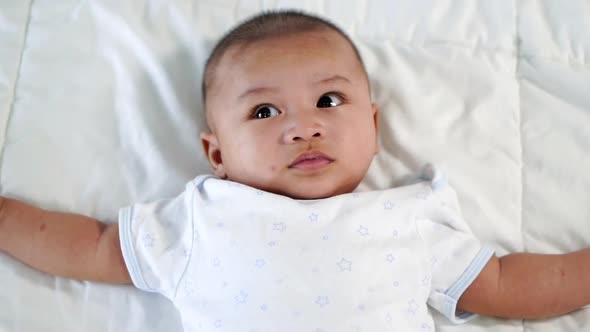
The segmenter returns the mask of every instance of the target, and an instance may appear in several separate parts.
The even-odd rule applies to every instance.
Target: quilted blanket
[[[298,8],[327,17],[348,32],[360,50],[370,76],[374,99],[381,107],[380,150],[359,190],[387,188],[401,183],[428,161],[440,166],[458,192],[464,216],[475,234],[495,248],[499,255],[519,251],[560,254],[590,246],[590,58],[590,1],[512,0],[483,1],[455,0],[347,0],[265,1],[229,0],[120,1],[114,0],[2,0],[0,6],[0,193],[49,209],[85,214],[114,224],[118,209],[131,203],[169,197],[179,192],[187,181],[209,171],[199,143],[199,133],[205,126],[199,86],[205,59],[217,39],[237,22],[266,8]],[[0,252],[0,331],[183,331],[178,314],[165,298],[132,288],[57,278],[38,272]],[[457,327],[436,315],[437,331],[590,331],[590,311],[584,308],[564,316],[536,321],[509,320],[481,317]]]

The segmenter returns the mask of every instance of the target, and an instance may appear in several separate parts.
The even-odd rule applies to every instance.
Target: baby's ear
[[[376,155],[379,151],[379,125],[379,105],[376,103],[372,103],[372,107],[374,123],[376,132],[375,153]]]
[[[212,132],[208,131],[206,132],[202,132],[200,136],[203,149],[206,156],[210,164],[212,170],[215,175],[223,179],[227,178],[223,165],[222,157],[217,136]]]

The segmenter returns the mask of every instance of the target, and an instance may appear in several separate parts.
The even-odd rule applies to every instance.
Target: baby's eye
[[[274,107],[275,106],[267,105],[261,105],[256,108],[253,114],[254,118],[259,119],[267,118],[281,114],[279,113],[281,112]]]
[[[338,95],[335,93],[328,93],[322,96],[321,96],[316,105],[316,107],[321,108],[325,108],[334,107],[340,105],[342,102],[342,98]]]

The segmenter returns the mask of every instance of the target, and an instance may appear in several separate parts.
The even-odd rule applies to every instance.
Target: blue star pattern
[[[314,223],[318,222],[319,215],[315,213],[313,213],[308,217],[310,221],[310,222]]]
[[[434,292],[443,293],[448,286],[429,274],[436,268],[436,254],[445,270],[452,254],[458,254],[456,262],[464,258],[462,250],[426,252],[429,247],[416,243],[430,237],[441,239],[439,219],[432,219],[415,207],[427,206],[429,213],[437,208],[444,224],[444,236],[452,235],[453,228],[463,226],[463,221],[452,205],[442,206],[437,194],[417,187],[401,194],[390,194],[371,197],[364,194],[343,197],[334,207],[312,202],[298,203],[298,210],[273,206],[280,201],[282,205],[288,202],[261,191],[249,190],[248,199],[260,200],[252,206],[272,206],[268,210],[230,211],[230,219],[213,209],[204,216],[216,216],[211,222],[193,223],[192,228],[175,221],[168,227],[185,227],[177,233],[187,232],[179,244],[157,233],[158,227],[135,227],[142,232],[132,243],[139,250],[165,262],[152,271],[149,265],[140,261],[148,285],[160,285],[149,273],[176,273],[177,280],[161,280],[166,287],[175,281],[174,296],[188,299],[181,306],[192,306],[203,319],[202,329],[221,332],[232,331],[238,326],[244,331],[271,332],[254,324],[269,319],[278,324],[281,318],[304,332],[334,332],[332,316],[347,310],[351,317],[348,331],[375,331],[395,327],[405,331],[408,323],[416,330],[430,331],[434,329],[425,306],[428,295]],[[358,208],[352,204],[369,204],[369,208]],[[298,292],[301,286],[308,287],[309,292]],[[217,207],[213,200],[206,209]],[[233,325],[245,316],[242,325]],[[149,214],[145,222],[150,223],[153,217]],[[247,188],[241,187],[242,195]]]
[[[217,267],[220,266],[220,259],[218,258],[214,258],[212,262],[213,266]]]
[[[386,260],[391,263],[396,260],[395,259],[395,258],[393,254],[389,254],[386,256]]]
[[[422,331],[423,330],[427,330],[428,331],[432,330],[432,328],[429,324],[425,323],[424,322],[421,326]]]
[[[385,317],[387,322],[390,323],[392,323],[392,317],[390,313],[387,313],[386,317]]]
[[[408,306],[407,310],[410,314],[414,315],[416,314],[419,307],[419,306],[415,300],[416,299],[412,299],[408,302]]]
[[[280,231],[278,232],[283,232],[285,231],[287,227],[285,223],[281,222],[282,223],[273,223],[273,230]]]
[[[196,290],[194,285],[193,284],[190,280],[191,279],[187,279],[185,282],[185,288],[184,286],[185,292],[185,293],[187,296],[191,296],[191,295],[195,294]]]
[[[248,294],[243,290],[241,290],[239,294],[235,296],[236,305],[237,304],[242,304],[246,303],[248,296]]]
[[[327,296],[318,296],[315,302],[317,304],[321,307],[324,307],[328,305],[329,304],[329,300]]]
[[[255,263],[255,266],[258,268],[262,268],[266,263],[264,259],[257,259]]]
[[[344,258],[342,258],[337,264],[340,270],[340,272],[347,271],[351,271],[351,268],[352,262]]]
[[[144,243],[144,247],[149,248],[153,248],[155,243],[155,239],[152,234],[148,233],[146,233],[143,239]]]
[[[388,210],[392,210],[395,206],[396,205],[391,202],[392,201],[389,201],[389,200],[384,203],[384,209]]]
[[[358,230],[359,233],[363,236],[367,236],[369,235],[368,230],[368,228],[362,225],[361,224]]]

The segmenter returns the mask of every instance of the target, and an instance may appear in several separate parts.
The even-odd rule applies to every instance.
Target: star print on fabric
[[[308,217],[310,221],[310,222],[315,223],[318,221],[319,215],[315,213],[313,213]]]
[[[222,325],[222,320],[219,319],[215,321],[214,325],[216,328],[220,328]]]
[[[149,248],[150,248],[154,247],[155,241],[155,239],[150,233],[146,233],[143,239],[144,245],[144,247]]]
[[[280,223],[273,223],[273,230],[279,231],[280,232],[284,232],[286,229],[287,227],[284,222],[283,224],[282,222]]]
[[[390,313],[387,313],[386,317],[386,321],[390,323],[392,322],[392,317]]]
[[[357,306],[358,310],[363,311],[365,310],[365,305],[363,304],[361,304]]]
[[[428,276],[425,276],[422,280],[422,286],[427,287],[425,286],[429,286],[430,282],[430,280]]]
[[[243,304],[247,302],[248,295],[244,290],[240,290],[240,294],[239,294],[234,297],[236,301],[236,304]]]
[[[264,192],[259,190],[257,190],[256,193],[259,197],[260,196],[264,195]]]
[[[415,300],[413,299],[408,302],[408,308],[407,310],[409,314],[415,315],[419,307]]]
[[[277,244],[276,243],[275,241],[270,241],[268,244],[268,246],[273,247]]]
[[[329,238],[329,236],[327,235],[325,235],[321,238],[324,240],[328,240]]]
[[[391,263],[396,260],[395,259],[395,258],[393,254],[389,254],[386,256],[386,260]]]
[[[184,287],[186,296],[190,296],[193,295],[196,291],[195,287],[194,286],[191,282],[187,280],[185,283],[185,287]]]
[[[432,267],[434,267],[438,262],[438,261],[437,257],[431,257],[431,258],[430,262]]]
[[[213,266],[220,266],[220,260],[219,258],[215,258],[213,261]]]
[[[359,233],[363,236],[367,236],[369,235],[368,230],[368,228],[362,225],[361,224],[358,230]]]
[[[390,201],[389,200],[384,203],[384,209],[389,210],[393,209],[395,205],[396,204],[394,204]]]
[[[266,311],[268,308],[269,307],[265,304],[262,304],[260,307],[260,308],[262,311]]]
[[[425,330],[429,330],[428,331],[432,329],[432,328],[429,324],[425,323],[424,322],[421,326],[421,329]]]
[[[394,237],[398,237],[399,234],[397,230],[393,230],[392,235]]]
[[[352,262],[344,258],[342,258],[337,264],[340,269],[340,272],[347,271],[351,271],[351,266]]]
[[[219,222],[215,225],[219,228],[223,228],[224,227],[224,223],[223,222]]]
[[[183,256],[188,258],[190,256],[191,252],[190,250],[186,249],[184,249],[183,252]]]
[[[263,259],[257,259],[255,263],[255,266],[258,268],[262,268],[265,264],[265,260]]]
[[[326,332],[324,330],[320,328],[317,328],[313,331],[316,332]]]
[[[315,302],[317,304],[321,307],[323,307],[329,304],[329,300],[327,296],[318,296],[318,297]]]

